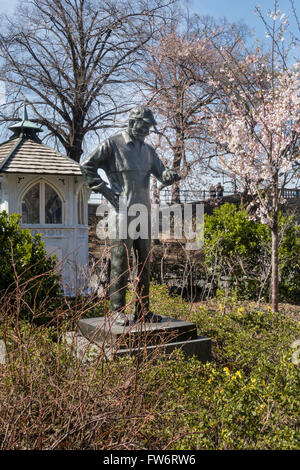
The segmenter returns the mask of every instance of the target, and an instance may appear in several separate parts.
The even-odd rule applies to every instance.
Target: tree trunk
[[[78,163],[79,163],[83,152],[82,149],[83,138],[81,141],[79,139],[75,139],[77,140],[67,149],[67,156]]]
[[[276,172],[273,177],[273,196],[272,194],[273,217],[271,229],[272,239],[272,250],[271,259],[272,271],[271,288],[271,292],[272,312],[278,312],[278,215],[279,217],[278,210],[278,172]]]
[[[174,204],[180,204],[180,189],[179,182],[175,182],[172,186],[172,196],[171,203]],[[173,170],[177,172],[175,173],[180,173],[181,157],[181,153],[177,146],[173,162]]]
[[[154,176],[152,186],[151,191],[152,189],[152,202],[155,204],[160,204],[160,192],[158,188],[157,180]]]
[[[172,194],[171,203],[174,204],[180,204],[180,191],[179,184],[178,182],[174,182],[172,188]]]
[[[184,149],[183,144],[183,139],[180,130],[176,129],[176,143],[174,151],[173,166],[173,170],[177,172],[179,175],[180,171],[181,164],[183,157],[183,153]],[[180,187],[179,182],[175,182],[172,186],[172,198],[171,203],[174,204],[180,204]]]
[[[271,286],[272,312],[278,312],[278,214],[276,214],[276,220],[274,220],[274,224],[271,231],[272,235],[272,271]]]
[[[73,160],[79,163],[83,152],[82,148],[83,146],[84,134],[83,130],[84,121],[81,116],[80,117],[78,112],[73,119],[73,127],[69,137],[69,145],[67,151],[67,156]]]

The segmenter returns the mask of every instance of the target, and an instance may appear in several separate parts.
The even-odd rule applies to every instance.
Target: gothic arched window
[[[25,224],[62,224],[63,212],[63,204],[61,198],[53,187],[43,180],[41,180],[30,187],[23,196],[21,203],[22,223]]]

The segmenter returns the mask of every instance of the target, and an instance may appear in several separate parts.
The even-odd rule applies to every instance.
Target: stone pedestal
[[[175,348],[180,348],[188,356],[194,356],[204,362],[211,360],[211,339],[197,335],[196,325],[190,322],[164,317],[160,323],[149,323],[141,322],[130,325],[126,327],[115,324],[110,316],[97,318],[83,319],[78,322],[78,333],[83,337],[106,352],[109,357],[127,355],[151,355],[153,354],[166,355],[170,354]]]

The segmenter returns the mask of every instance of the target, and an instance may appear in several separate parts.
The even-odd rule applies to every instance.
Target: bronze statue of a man
[[[119,210],[119,197],[124,199],[128,208],[134,204],[142,204],[148,212],[150,220],[151,205],[150,200],[150,178],[151,174],[165,185],[169,185],[179,179],[177,173],[165,167],[153,148],[143,141],[150,131],[151,126],[155,126],[156,122],[151,110],[144,106],[138,106],[130,112],[127,130],[110,137],[92,152],[84,162],[81,167],[89,186],[93,191],[103,194],[111,205],[111,209],[115,211],[116,223],[121,216]],[[109,292],[111,309],[117,324],[126,325],[130,324],[128,316],[124,312],[126,301],[126,292],[128,277],[128,260],[132,247],[135,264],[135,274],[138,280],[137,284],[134,317],[134,322],[143,319],[148,322],[161,322],[161,317],[152,313],[149,309],[149,293],[150,273],[149,256],[151,240],[150,233],[147,238],[128,236],[124,240],[116,230],[116,235],[110,239],[111,253],[110,287]],[[110,189],[98,174],[97,169],[104,169],[110,184]],[[130,223],[129,216],[126,223]]]

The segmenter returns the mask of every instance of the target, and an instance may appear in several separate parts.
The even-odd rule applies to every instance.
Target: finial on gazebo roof
[[[24,100],[23,111],[23,116],[22,120],[17,123],[13,125],[9,126],[9,129],[13,131],[14,134],[13,134],[12,138],[19,137],[28,137],[34,140],[40,141],[40,140],[36,134],[39,132],[42,132],[42,130],[38,125],[33,122],[28,120],[28,117],[26,104],[26,100]]]
[[[28,117],[26,103],[26,99],[24,100],[23,109],[23,122],[26,121],[28,121]]]

